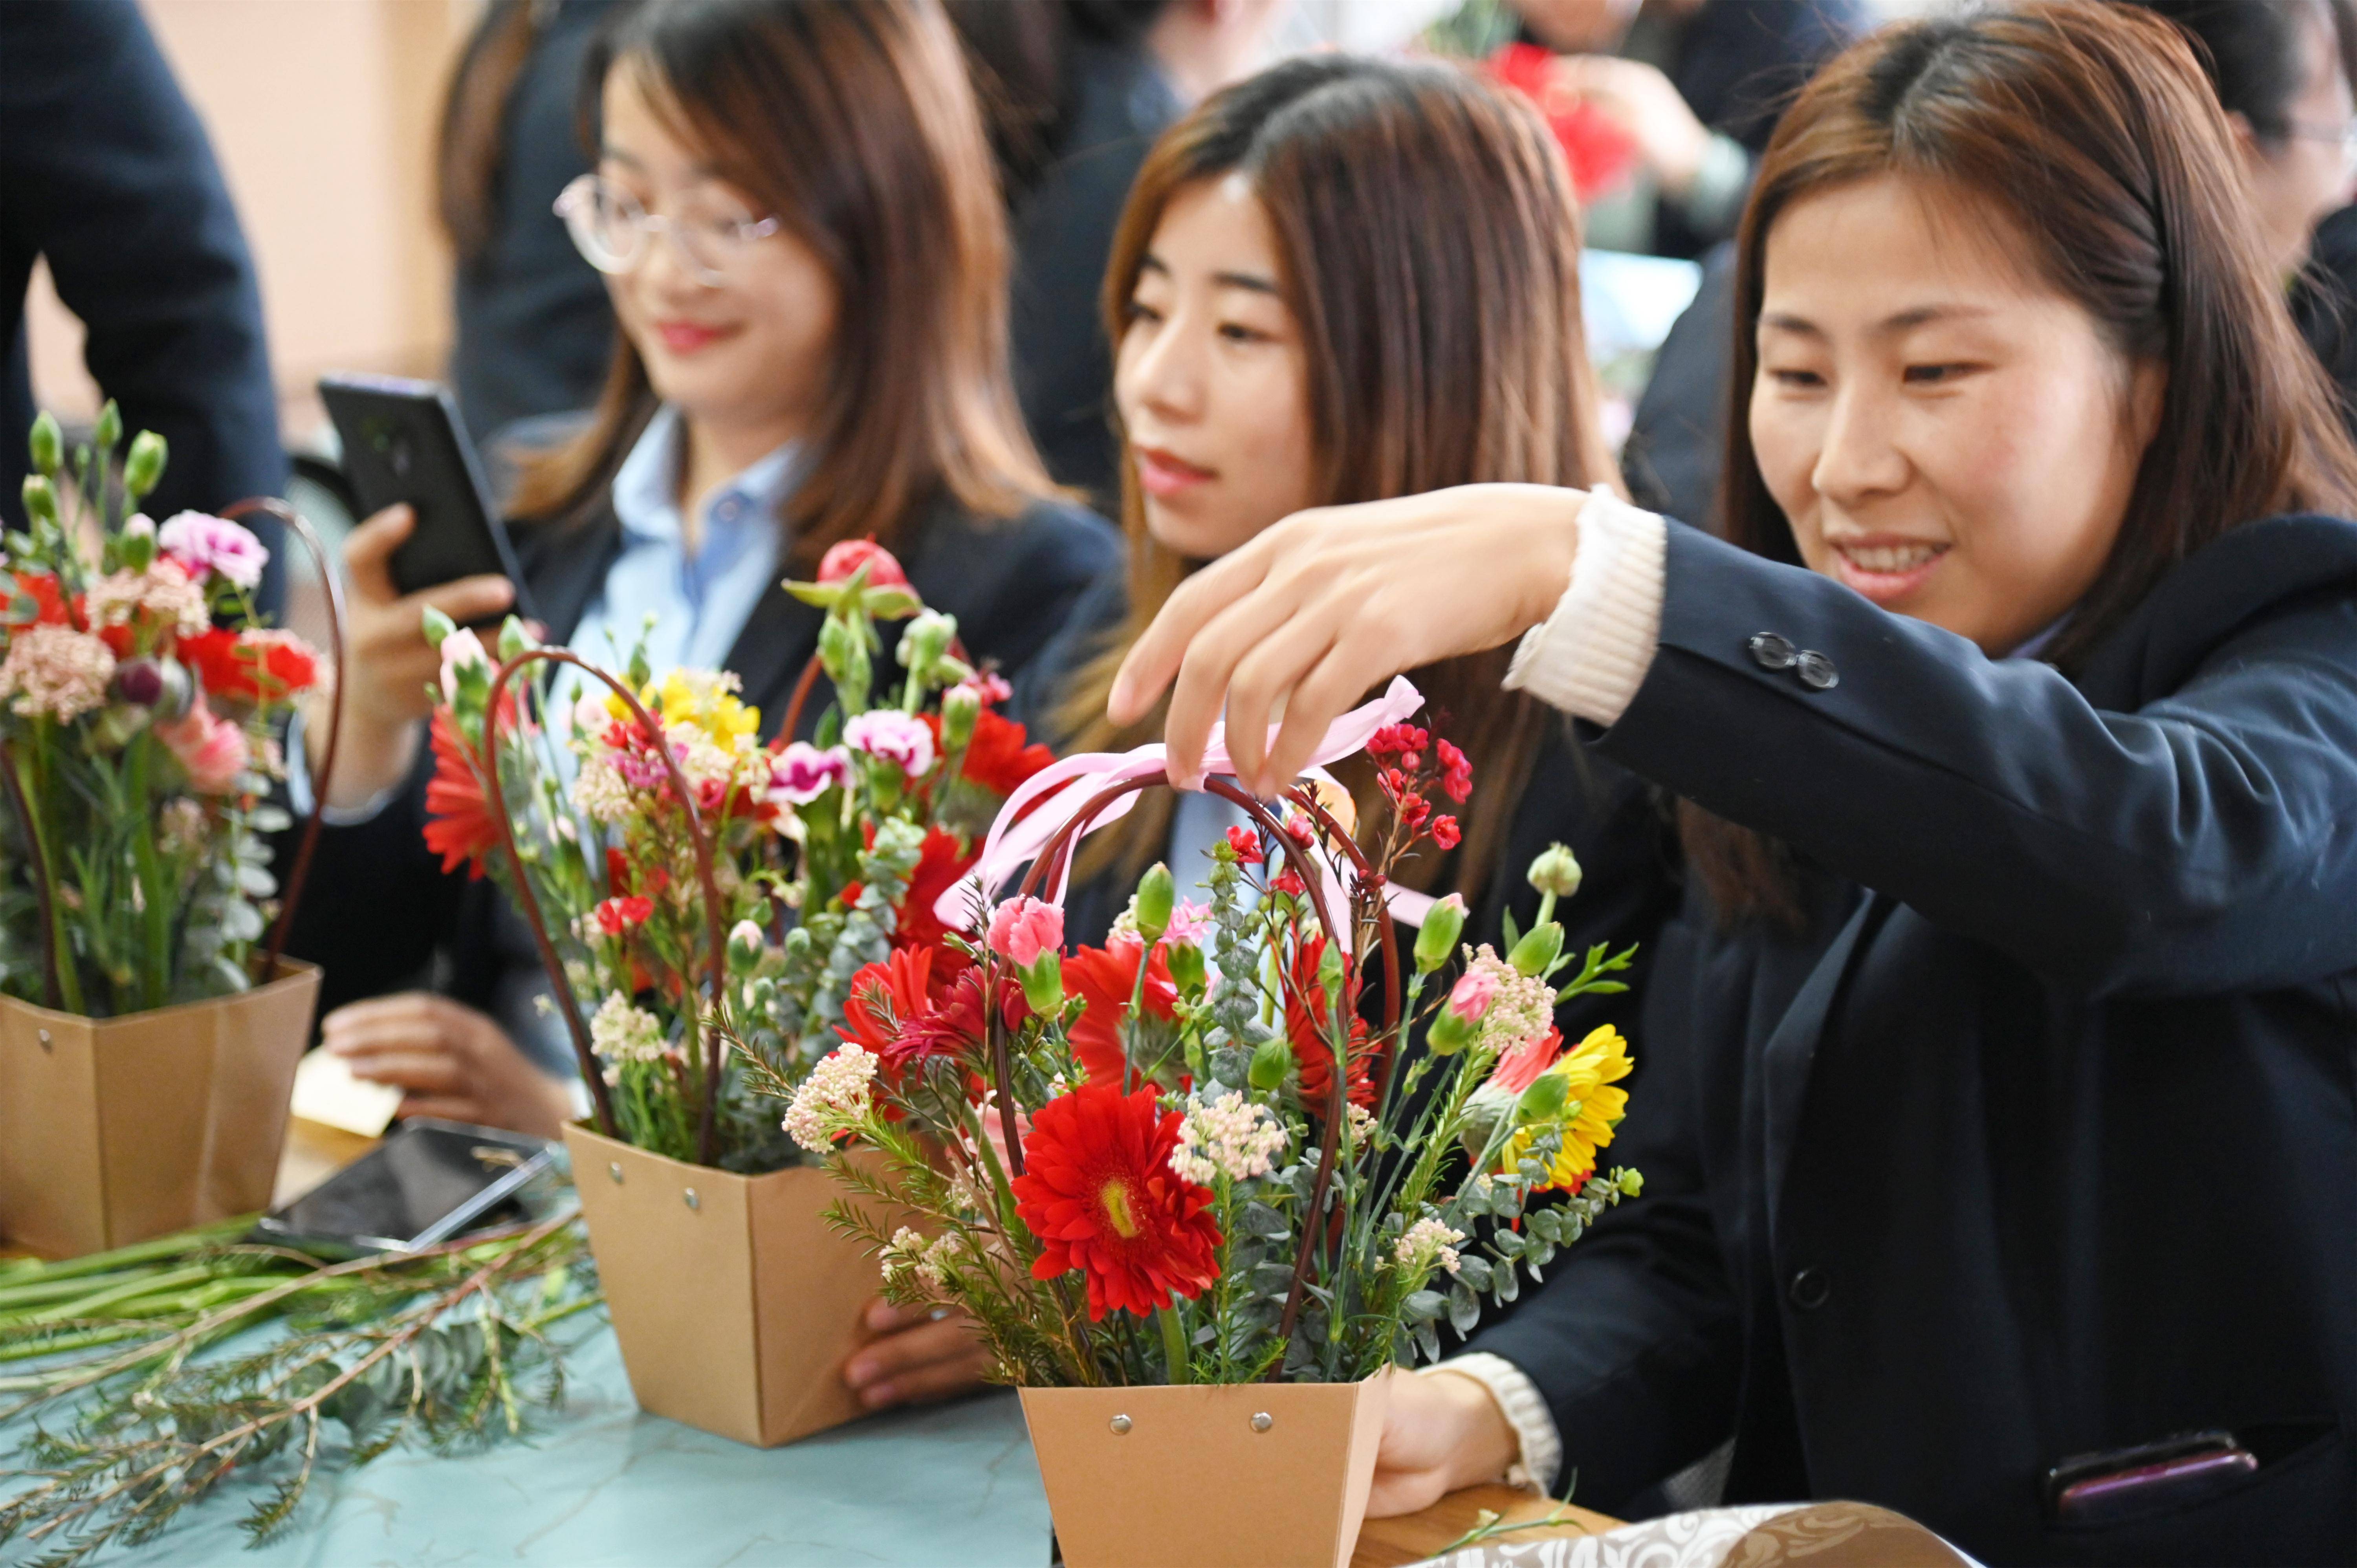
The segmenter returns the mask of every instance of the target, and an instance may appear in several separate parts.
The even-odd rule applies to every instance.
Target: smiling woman
[[[1905,1510],[1987,1562],[2349,1562],[2357,1548],[2357,1495],[2347,1434],[2357,1363],[2352,1034],[2357,843],[2343,827],[2357,784],[2357,463],[2289,319],[2235,170],[2231,133],[2188,46],[2153,16],[2107,5],[2035,4],[1886,29],[1835,62],[1793,102],[1765,156],[1739,240],[1727,542],[1598,497],[1500,484],[1296,514],[1195,574],[1136,643],[1111,693],[1116,720],[1169,695],[1170,771],[1187,780],[1223,706],[1239,775],[1265,791],[1359,693],[1404,667],[1522,640],[1509,682],[1572,714],[1598,751],[1684,797],[1691,902],[1662,937],[1641,1032],[1648,1080],[1614,1146],[1649,1178],[1512,1320],[1475,1337],[1472,1379],[1406,1379],[1393,1398],[1372,1507],[1399,1511],[1519,1463],[1542,1480],[1576,1468],[1582,1501],[1609,1509],[1734,1437],[1727,1501],[1850,1497]]]

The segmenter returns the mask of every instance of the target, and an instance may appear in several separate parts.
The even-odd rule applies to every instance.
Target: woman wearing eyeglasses
[[[1120,550],[1109,524],[1057,499],[1017,418],[1006,369],[1006,235],[983,133],[953,35],[933,0],[861,5],[777,0],[697,0],[640,10],[591,59],[603,127],[598,164],[558,204],[583,254],[606,274],[622,333],[604,393],[583,434],[522,469],[513,507],[524,587],[548,639],[600,659],[646,632],[652,666],[727,667],[772,725],[815,645],[821,614],[781,592],[782,577],[810,576],[829,544],[870,535],[897,553],[926,603],[955,615],[971,654],[1018,673]],[[528,937],[488,885],[444,874],[420,838],[430,757],[420,742],[436,660],[420,631],[429,604],[464,623],[499,616],[516,596],[504,578],[471,578],[398,597],[386,564],[413,522],[399,507],[364,523],[346,551],[352,586],[342,746],[326,789],[334,816],[292,949],[327,967],[325,1039],[360,1075],[404,1089],[404,1111],[554,1134],[571,1112],[570,1070],[533,1003],[543,985]]]

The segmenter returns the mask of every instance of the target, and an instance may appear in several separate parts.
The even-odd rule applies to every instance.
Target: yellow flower
[[[759,722],[759,709],[743,703],[735,694],[739,682],[733,672],[676,669],[658,682],[651,682],[640,694],[640,703],[669,729],[682,724],[693,725],[724,750],[736,750],[756,737]],[[608,695],[607,707],[617,719],[628,719],[628,709],[618,693]]]
[[[1612,1086],[1632,1070],[1627,1043],[1615,1027],[1608,1024],[1596,1029],[1548,1068],[1543,1077],[1563,1078],[1566,1092],[1559,1117],[1519,1130],[1510,1140],[1502,1156],[1501,1171],[1512,1172],[1546,1130],[1553,1128],[1561,1133],[1561,1145],[1549,1170],[1546,1187],[1575,1188],[1596,1167],[1598,1149],[1609,1144],[1626,1109],[1627,1092]]]

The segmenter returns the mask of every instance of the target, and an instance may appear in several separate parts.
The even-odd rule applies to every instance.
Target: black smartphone
[[[2128,1448],[2072,1456],[2050,1469],[2045,1479],[2050,1511],[2058,1520],[2090,1524],[2115,1522],[2160,1509],[2198,1501],[2230,1488],[2258,1470],[2258,1459],[2230,1432],[2213,1430],[2183,1434]]]
[[[371,375],[332,374],[319,380],[319,393],[341,440],[343,467],[362,518],[399,502],[412,506],[416,519],[414,532],[391,558],[393,585],[405,595],[474,575],[505,575],[517,587],[520,610],[523,590],[508,536],[496,513],[479,459],[448,389],[433,382]]]
[[[411,1251],[503,1220],[521,1189],[551,1165],[555,1144],[518,1133],[425,1117],[405,1122],[376,1148],[289,1204],[257,1221],[254,1239],[325,1258],[344,1259],[371,1253]]]

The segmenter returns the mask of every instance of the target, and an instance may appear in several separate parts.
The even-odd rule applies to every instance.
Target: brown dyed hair
[[[675,134],[704,150],[715,170],[777,216],[825,262],[843,300],[827,385],[808,441],[813,461],[786,503],[793,569],[806,569],[830,543],[865,534],[893,544],[914,507],[943,488],[983,516],[1011,516],[1033,499],[1056,494],[1020,423],[1008,377],[1006,336],[1007,239],[991,159],[956,39],[936,0],[662,0],[634,12],[591,53],[583,86],[594,95],[611,70],[636,70]],[[618,335],[614,364],[589,427],[576,439],[522,468],[513,510],[527,518],[577,520],[590,514],[658,403],[636,349]]]
[[[2069,673],[2122,624],[2167,572],[2193,552],[2241,524],[2291,509],[2348,512],[2357,493],[2357,456],[2341,429],[2322,370],[2297,334],[2248,210],[2226,121],[2184,35],[2152,14],[2105,5],[2052,3],[1887,28],[1836,58],[1792,102],[1764,155],[1738,234],[1724,523],[1730,541],[1777,561],[1801,562],[1792,529],[1760,476],[1748,425],[1768,233],[1786,208],[1815,193],[1889,174],[1958,190],[2007,218],[2029,245],[2026,265],[2083,309],[2127,361],[2157,361],[2168,371],[2163,404],[2108,562],[2046,657]],[[1684,804],[1680,814],[1685,849],[1725,918],[1763,918],[1791,929],[1806,920],[1802,876],[1783,847]]]
[[[1315,493],[1322,504],[1348,504],[1487,481],[1580,486],[1618,477],[1601,436],[1580,319],[1577,213],[1559,151],[1530,106],[1454,67],[1324,55],[1290,61],[1212,96],[1162,136],[1144,164],[1117,231],[1103,296],[1109,334],[1119,344],[1142,263],[1166,206],[1181,188],[1235,171],[1249,179],[1276,236],[1281,292],[1306,345]],[[1501,686],[1512,650],[1498,650],[1413,672],[1446,734],[1467,750],[1480,780],[1456,863],[1456,885],[1473,898],[1486,886],[1549,715],[1540,703]],[[1082,671],[1060,717],[1083,750],[1129,746],[1160,735],[1162,712],[1117,731],[1103,715],[1106,695],[1121,657],[1198,562],[1176,556],[1147,532],[1134,470],[1125,463],[1123,518],[1129,546],[1128,617],[1102,655]],[[1103,833],[1082,860],[1084,873],[1124,860],[1135,871],[1167,839],[1170,799],[1159,792],[1142,800],[1125,832]],[[1418,869],[1427,885],[1438,878],[1435,862]],[[1364,800],[1372,778],[1352,780]]]

